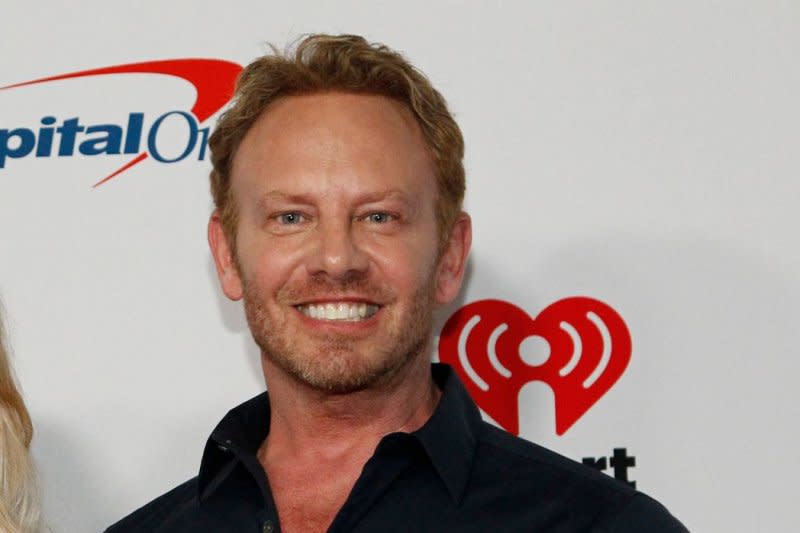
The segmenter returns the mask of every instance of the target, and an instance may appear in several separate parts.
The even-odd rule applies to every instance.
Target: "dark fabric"
[[[451,369],[445,365],[433,365],[433,378],[444,393],[431,419],[416,432],[387,434],[380,442],[328,532],[562,532],[675,533],[687,530],[656,501],[604,474],[507,433],[481,420],[480,413]],[[162,496],[110,527],[108,533],[238,532],[271,533],[280,531],[278,517],[264,471],[255,454],[269,431],[269,399],[265,392],[229,412],[214,430],[205,447],[199,475]]]

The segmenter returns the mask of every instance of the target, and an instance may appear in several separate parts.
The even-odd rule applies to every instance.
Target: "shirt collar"
[[[439,363],[432,366],[433,379],[443,392],[439,402],[432,416],[420,429],[413,433],[421,443],[438,474],[446,486],[451,497],[456,504],[461,502],[470,475],[476,448],[479,429],[482,422],[479,411],[450,366]]]
[[[423,447],[432,465],[456,504],[461,501],[470,475],[481,421],[480,413],[456,375],[448,365],[436,363],[431,366],[435,384],[442,390],[442,395],[432,416],[421,428],[411,434]],[[206,444],[201,464],[198,482],[199,495],[202,500],[214,491],[223,481],[232,468],[231,463],[236,460],[253,459],[269,430],[270,408],[268,394],[265,392],[230,410],[215,428]]]
[[[201,501],[211,494],[225,479],[233,468],[233,464],[246,458],[254,459],[261,444],[268,434],[270,421],[270,406],[267,392],[264,392],[229,411],[212,432],[204,450],[198,478],[198,490]]]

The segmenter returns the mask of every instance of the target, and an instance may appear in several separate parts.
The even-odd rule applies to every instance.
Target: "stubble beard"
[[[358,347],[359,341],[339,335],[316,336],[303,346],[303,339],[297,339],[282,317],[273,317],[266,308],[265,300],[251,283],[244,282],[244,307],[251,333],[264,358],[297,382],[315,390],[332,394],[347,394],[387,384],[413,361],[425,356],[431,335],[433,312],[433,280],[431,279],[414,293],[408,309],[388,324],[388,331],[382,331],[381,346],[373,346],[370,353],[362,353]],[[343,293],[355,286],[368,294],[380,294],[379,300],[387,295],[385,289],[368,288],[364,279],[342,281],[336,288]],[[282,299],[295,301],[299,292],[313,293],[323,284],[325,294],[335,293],[328,280],[315,280],[304,290],[286,291]],[[379,317],[384,321],[390,317]]]

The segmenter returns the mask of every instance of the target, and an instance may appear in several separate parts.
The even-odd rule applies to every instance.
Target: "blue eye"
[[[391,215],[381,212],[376,212],[368,215],[367,219],[371,222],[380,224],[388,222],[391,218]]]
[[[288,212],[290,213],[285,213],[278,216],[277,218],[280,223],[288,225],[292,225],[297,224],[301,222],[303,217],[300,213],[292,212]]]

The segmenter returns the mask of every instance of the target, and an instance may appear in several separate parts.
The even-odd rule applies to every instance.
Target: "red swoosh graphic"
[[[236,78],[242,69],[240,65],[227,61],[215,59],[191,58],[185,59],[161,60],[135,63],[99,68],[57,75],[0,87],[0,90],[10,89],[53,81],[92,76],[130,73],[159,74],[173,76],[186,80],[194,86],[197,95],[191,111],[201,124],[228,102],[233,95]],[[97,187],[147,158],[148,154],[143,152],[108,176],[96,183],[93,187]]]

